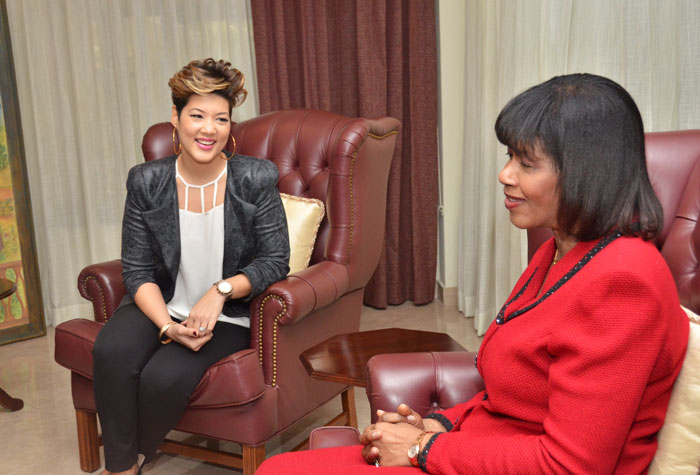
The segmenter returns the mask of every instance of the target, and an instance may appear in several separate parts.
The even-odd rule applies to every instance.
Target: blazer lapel
[[[235,192],[235,173],[232,161],[236,159],[233,157],[228,163],[227,178],[227,182],[224,205],[224,256],[222,266],[222,274],[225,278],[231,276],[238,268],[242,251],[241,247],[244,241],[244,237],[241,231],[243,222],[245,224],[245,212],[239,198]]]
[[[143,213],[143,218],[151,233],[160,248],[163,261],[174,284],[176,280],[180,262],[180,243],[179,216],[174,166],[173,160],[173,169],[168,171],[167,176],[153,201],[163,205]]]

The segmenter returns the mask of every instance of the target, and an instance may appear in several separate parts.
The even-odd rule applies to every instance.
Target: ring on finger
[[[202,326],[200,326],[199,329],[200,332],[204,332],[206,331],[206,327]]]

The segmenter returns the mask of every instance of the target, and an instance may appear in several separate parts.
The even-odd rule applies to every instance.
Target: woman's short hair
[[[247,96],[247,92],[244,88],[245,76],[238,69],[232,68],[230,63],[224,60],[215,61],[212,57],[202,60],[194,60],[180,70],[169,80],[168,84],[171,89],[172,100],[179,116],[193,94],[204,95],[213,93],[225,98],[229,104],[229,115],[233,107],[241,104]]]
[[[617,83],[604,77],[588,74],[573,74],[555,77],[525,91],[509,101],[498,116],[495,127],[498,140],[518,154],[546,157],[552,161],[559,178],[558,187],[559,199],[558,224],[562,230],[582,242],[597,239],[613,231],[619,231],[625,235],[638,235],[646,239],[653,239],[663,227],[663,209],[651,186],[646,167],[643,123],[638,108],[629,93]]]

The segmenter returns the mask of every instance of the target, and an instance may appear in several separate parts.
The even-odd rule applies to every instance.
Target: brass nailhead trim
[[[282,306],[282,310],[275,317],[273,325],[272,348],[272,377],[271,386],[275,388],[277,379],[277,341],[279,321],[287,312],[287,305],[283,298],[277,295],[271,294],[263,298],[260,305],[259,314],[259,328],[258,347],[259,359],[261,366],[263,363],[263,355],[262,351],[263,347],[263,313],[264,305],[271,299],[276,299]]]
[[[393,130],[395,131],[392,131],[380,136],[375,134],[369,133],[368,132],[368,136],[375,139],[381,140],[390,136],[394,135],[398,135],[398,131],[397,130]]]
[[[355,151],[352,156],[349,183],[350,191],[349,189],[350,199],[350,232],[347,249],[347,255],[346,264],[349,262],[350,254],[352,247],[352,241],[354,234],[354,192],[353,187],[354,167],[356,162],[358,151]],[[369,137],[380,140],[393,135],[398,135],[398,130],[393,130],[381,136],[367,132]]]
[[[354,172],[354,168],[356,161],[358,151],[352,154],[349,184],[350,206],[350,232],[348,242],[347,251],[346,264],[349,262],[351,249],[352,249],[352,242],[354,234],[354,193],[353,184]]]
[[[263,365],[263,352],[262,354],[263,346],[263,317],[262,319],[264,303],[272,296],[268,294],[262,301],[258,307],[258,349],[259,361],[260,365]]]
[[[87,288],[88,281],[94,280],[97,286],[101,301],[101,307],[104,321],[107,322],[108,318],[106,310],[106,300],[101,286],[97,278],[93,276],[86,276],[81,283],[81,290],[83,294],[84,298],[94,303],[94,300],[88,296],[91,295],[88,293]]]

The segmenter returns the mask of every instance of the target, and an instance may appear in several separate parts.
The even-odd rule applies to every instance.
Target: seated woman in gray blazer
[[[278,171],[271,161],[240,155],[226,156],[223,151],[231,132],[231,110],[245,99],[244,75],[227,62],[210,59],[191,62],[169,80],[173,102],[172,115],[174,156],[134,166],[129,172],[122,235],[122,273],[128,295],[99,334],[94,347],[94,390],[104,445],[106,474],[140,473],[139,453],[149,462],[162,440],[182,417],[190,396],[209,365],[250,345],[248,302],[271,284],[284,278],[288,271],[289,245],[285,213],[277,187]]]

